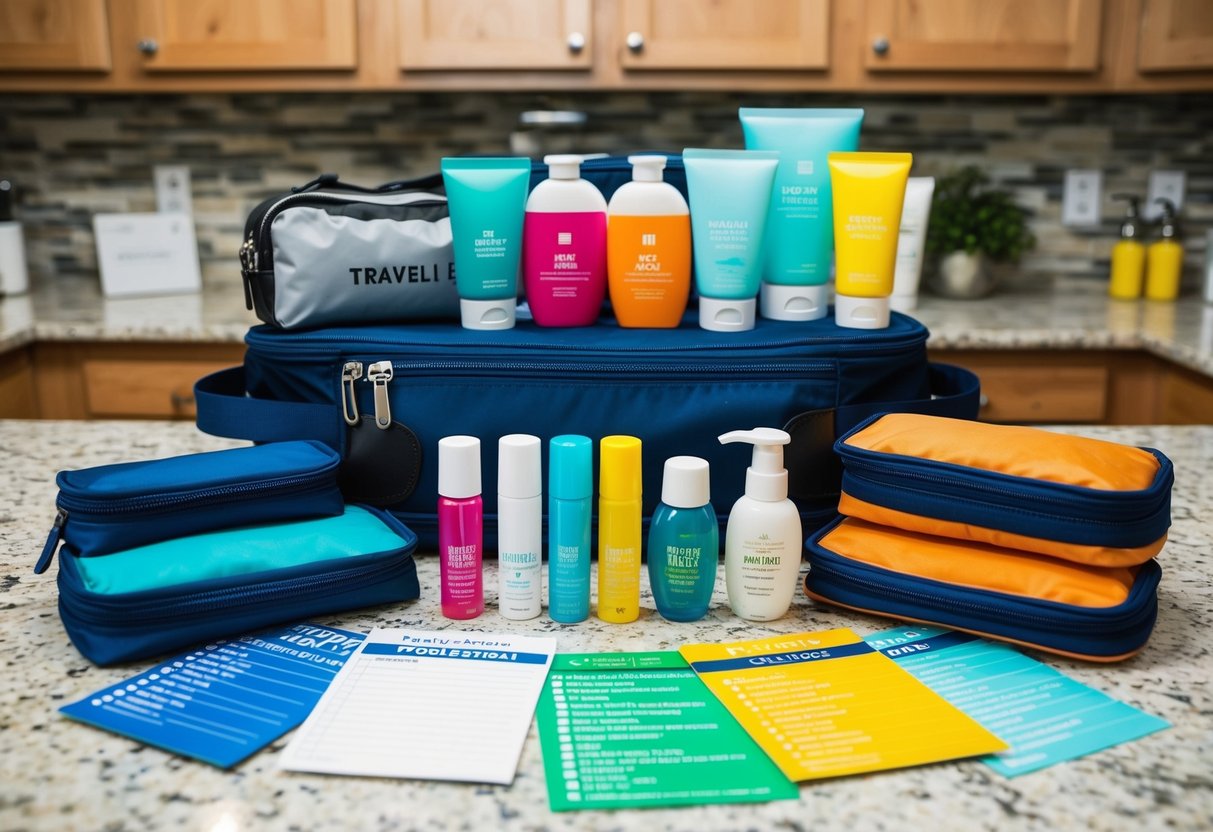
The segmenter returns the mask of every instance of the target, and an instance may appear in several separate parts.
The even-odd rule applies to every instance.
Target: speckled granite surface
[[[1046,658],[1076,678],[1170,721],[1174,727],[1147,738],[1014,780],[1005,780],[980,764],[968,762],[805,784],[798,803],[554,815],[547,810],[539,745],[533,731],[525,747],[516,781],[510,788],[288,774],[275,769],[280,742],[227,773],[67,720],[55,708],[145,668],[145,662],[107,670],[91,666],[68,642],[57,616],[54,571],[35,577],[30,570],[53,516],[55,470],[230,446],[236,443],[204,436],[186,423],[0,422],[0,460],[7,482],[0,504],[0,621],[0,829],[122,829],[476,830],[609,829],[616,830],[865,829],[1208,829],[1213,813],[1213,654],[1207,646],[1213,624],[1213,590],[1210,585],[1213,499],[1213,426],[1069,429],[1095,436],[1161,448],[1177,465],[1171,539],[1161,557],[1164,573],[1157,631],[1143,655],[1110,668]],[[658,618],[646,590],[641,621],[630,625],[582,624],[562,627],[545,619],[507,624],[492,609],[475,622],[446,622],[438,612],[436,559],[420,556],[421,601],[341,616],[322,622],[361,630],[376,625],[556,633],[561,650],[671,650],[684,641],[722,640],[845,625],[865,634],[887,625],[881,620],[820,609],[799,596],[788,616],[769,625],[750,625],[730,615],[720,582],[708,618],[680,626]],[[495,587],[496,572],[488,567],[485,587]]]
[[[1092,280],[1023,278],[1001,288],[993,297],[978,301],[956,301],[925,295],[915,315],[932,330],[929,345],[934,348],[983,349],[1143,349],[1213,377],[1213,306],[1204,305],[1198,297],[1185,297],[1176,303],[1122,302],[1107,299],[1102,282]],[[0,352],[37,340],[166,341],[240,343],[248,326],[257,323],[255,316],[244,308],[242,291],[238,283],[209,289],[200,294],[135,299],[107,300],[100,296],[96,281],[63,278],[40,281],[32,295],[0,300]]]

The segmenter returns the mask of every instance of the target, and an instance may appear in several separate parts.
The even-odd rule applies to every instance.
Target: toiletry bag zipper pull
[[[361,378],[363,374],[363,363],[356,361],[348,361],[343,365],[341,381],[341,398],[342,412],[345,422],[351,426],[356,426],[360,420],[354,382]]]
[[[58,508],[54,523],[34,569],[35,574],[42,574],[48,569],[56,551],[62,536],[62,530],[69,513],[64,508]]]
[[[393,379],[393,369],[391,361],[378,361],[370,365],[367,371],[367,380],[374,385],[374,406],[375,424],[379,429],[386,430],[391,426],[391,413],[388,392],[388,383]]]

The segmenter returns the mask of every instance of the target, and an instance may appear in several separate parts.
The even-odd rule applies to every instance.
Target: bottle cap
[[[524,434],[512,434],[501,437],[498,444],[498,496],[522,499],[540,496],[542,491],[541,441],[537,436]]]
[[[470,436],[454,435],[440,439],[438,445],[438,495],[452,499],[462,499],[477,496],[481,493],[480,439]]]
[[[633,181],[644,182],[663,182],[662,172],[666,166],[667,157],[662,155],[634,155],[628,157],[627,161],[632,167],[632,175]]]
[[[783,430],[759,427],[748,431],[732,431],[717,438],[723,444],[745,442],[754,445],[751,465],[746,472],[745,494],[754,499],[767,502],[777,502],[787,498],[788,490],[788,475],[783,466],[783,445],[790,444],[791,436]]]
[[[549,443],[549,492],[551,497],[558,499],[576,500],[590,498],[593,494],[592,461],[593,442],[587,437],[578,435],[561,435],[552,438]]]
[[[700,296],[698,306],[699,325],[703,329],[712,331],[731,332],[747,331],[754,328],[757,303],[756,299],[719,299]]]
[[[641,439],[632,436],[615,435],[602,438],[600,442],[600,485],[599,489],[601,498],[611,500],[626,500],[639,499],[642,494],[641,467]]]
[[[888,297],[874,298],[848,296],[838,294],[835,298],[835,323],[841,327],[864,329],[879,329],[888,327],[890,319],[890,301]]]
[[[795,286],[769,283],[763,282],[761,289],[761,313],[763,317],[772,320],[795,321],[807,321],[820,319],[827,315],[827,286],[821,285]]]
[[[575,180],[580,178],[580,166],[583,160],[583,156],[571,154],[552,154],[544,157],[544,163],[549,167],[549,178],[563,180]]]
[[[667,459],[664,466],[661,502],[668,506],[676,508],[698,508],[710,503],[710,474],[709,463],[702,458],[690,456],[678,456]]]
[[[509,298],[498,300],[482,300],[460,299],[461,321],[463,328],[481,330],[497,330],[514,328],[516,319],[516,298]]]

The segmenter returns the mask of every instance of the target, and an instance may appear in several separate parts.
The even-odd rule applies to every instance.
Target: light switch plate
[[[1162,216],[1162,206],[1154,202],[1156,198],[1163,197],[1171,200],[1174,204],[1177,212],[1182,208],[1186,186],[1186,175],[1184,171],[1168,170],[1155,170],[1150,173],[1147,194],[1147,202],[1142,211],[1143,217],[1153,222]]]
[[[1102,183],[1102,171],[1095,169],[1073,169],[1065,172],[1062,206],[1062,221],[1065,226],[1086,227],[1098,226],[1100,220],[1100,214]]]
[[[157,165],[153,169],[156,197],[157,213],[175,213],[192,214],[192,194],[190,170],[188,166],[179,166]]]

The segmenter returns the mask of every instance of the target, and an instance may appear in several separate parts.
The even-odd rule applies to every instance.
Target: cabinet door
[[[1212,69],[1213,65],[1213,3],[1208,0],[1145,0],[1139,42],[1138,69],[1142,71]]]
[[[355,0],[135,0],[138,42],[129,46],[143,53],[143,68],[150,71],[165,71],[354,69],[357,58]]]
[[[829,0],[716,0],[710,3],[699,0],[622,0],[620,62],[628,70],[643,69],[825,69],[828,65],[829,22]]]
[[[865,41],[862,46],[868,71],[1007,71],[1092,72],[1098,69],[1102,18],[1102,0],[890,0],[866,0]]]
[[[590,0],[397,0],[397,23],[400,66],[406,70],[565,69],[588,69],[592,61]]]
[[[105,0],[0,0],[0,70],[109,70],[111,66],[108,27]]]

